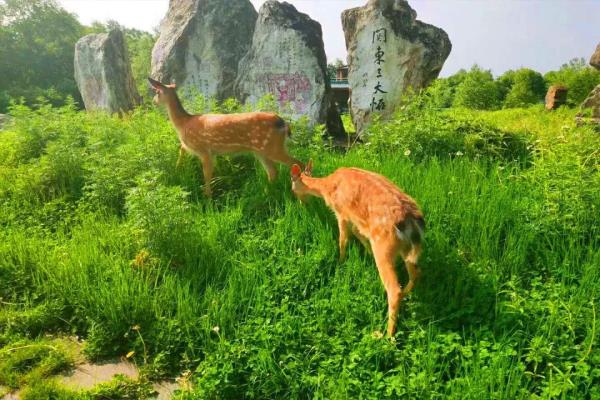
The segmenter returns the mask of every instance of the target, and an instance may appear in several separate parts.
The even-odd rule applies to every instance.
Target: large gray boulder
[[[327,66],[320,24],[305,14],[298,12],[294,6],[288,3],[269,0],[263,4],[259,11],[251,48],[240,62],[235,92],[242,101],[253,103],[269,92],[281,106],[288,109],[293,118],[307,116],[312,124],[325,123],[330,134],[340,137],[344,132],[342,123],[334,103],[327,71]]]
[[[134,83],[125,40],[121,30],[112,30],[107,33],[86,35],[76,43],[74,61],[75,78],[87,111],[100,110],[111,113],[128,111],[140,104],[141,100]]]
[[[238,63],[250,46],[257,15],[256,11],[249,0],[170,0],[168,12],[160,27],[160,35],[152,51],[152,77],[166,83],[174,82],[180,87],[194,88],[207,97],[215,97],[220,100],[233,96],[233,86],[237,73]]]
[[[592,91],[584,101],[581,106],[583,108],[592,108],[592,117],[600,120],[600,85],[597,85]]]
[[[451,49],[451,43],[446,33],[440,28],[416,20],[416,13],[405,0],[369,0],[365,6],[346,10],[342,13],[342,21],[348,53],[351,112],[354,123],[358,131],[362,131],[374,113],[381,114],[383,118],[390,115],[397,107],[408,88],[418,90],[426,86],[437,77]]]
[[[592,55],[589,62],[593,67],[600,70],[600,43],[599,43],[596,48],[594,53]]]
[[[592,91],[584,101],[581,105],[581,108],[591,108],[592,112],[592,117],[595,122],[600,122],[600,85],[597,85]],[[597,47],[590,59],[590,65],[600,70],[600,43]]]

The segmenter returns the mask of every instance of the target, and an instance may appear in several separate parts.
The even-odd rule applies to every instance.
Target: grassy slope
[[[597,312],[600,259],[597,210],[600,205],[598,162],[592,154],[600,142],[592,131],[574,127],[570,110],[547,116],[537,109],[479,113],[457,110],[448,112],[453,117],[484,120],[497,127],[534,136],[535,156],[529,168],[470,154],[468,145],[454,157],[429,157],[426,147],[409,154],[403,126],[380,128],[378,141],[345,154],[326,149],[309,133],[296,129],[303,145],[291,149],[301,159],[314,158],[317,177],[349,164],[384,173],[414,197],[423,208],[427,222],[426,247],[422,259],[423,279],[403,307],[395,344],[378,336],[385,327],[386,299],[371,257],[357,242],[351,245],[347,262],[338,264],[335,219],[319,199],[303,207],[291,196],[286,167],[275,184],[269,185],[258,163],[248,156],[218,160],[215,200],[202,198],[196,161],[189,157],[182,168],[176,171],[177,139],[162,114],[141,110],[124,120],[63,110],[43,109],[37,113],[16,109],[17,125],[0,135],[0,346],[51,332],[76,333],[86,338],[89,357],[123,355],[132,350],[151,376],[191,370],[196,389],[184,398],[397,398],[464,398],[595,397],[600,379]],[[446,129],[434,114],[408,133]]]

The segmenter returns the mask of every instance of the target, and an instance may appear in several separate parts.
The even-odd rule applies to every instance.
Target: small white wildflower
[[[407,149],[404,153],[405,156],[409,156],[411,154],[411,150],[409,149]]]
[[[214,326],[212,329],[212,331],[216,332],[214,333],[219,333],[220,329],[220,327],[218,326]]]
[[[464,155],[461,151],[457,151],[456,154],[456,156],[463,156]]]

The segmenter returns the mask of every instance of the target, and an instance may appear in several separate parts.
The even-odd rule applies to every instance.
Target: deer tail
[[[289,123],[288,123],[280,117],[277,117],[275,124],[276,128],[285,133],[287,137],[291,137],[291,127]]]
[[[419,245],[422,243],[424,234],[425,226],[425,222],[424,217],[420,216],[418,217],[409,217],[401,221],[395,225],[396,233],[398,238],[406,242],[409,242],[413,245]]]

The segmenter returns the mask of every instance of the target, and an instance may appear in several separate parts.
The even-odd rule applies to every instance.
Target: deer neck
[[[323,198],[327,201],[329,197],[332,190],[330,183],[327,177],[323,178],[315,178],[307,176],[303,176],[302,181],[307,188],[308,189],[308,193],[314,196]]]
[[[175,126],[178,127],[182,126],[189,119],[190,115],[186,112],[181,103],[177,95],[176,94],[167,100],[166,105],[169,117]]]

